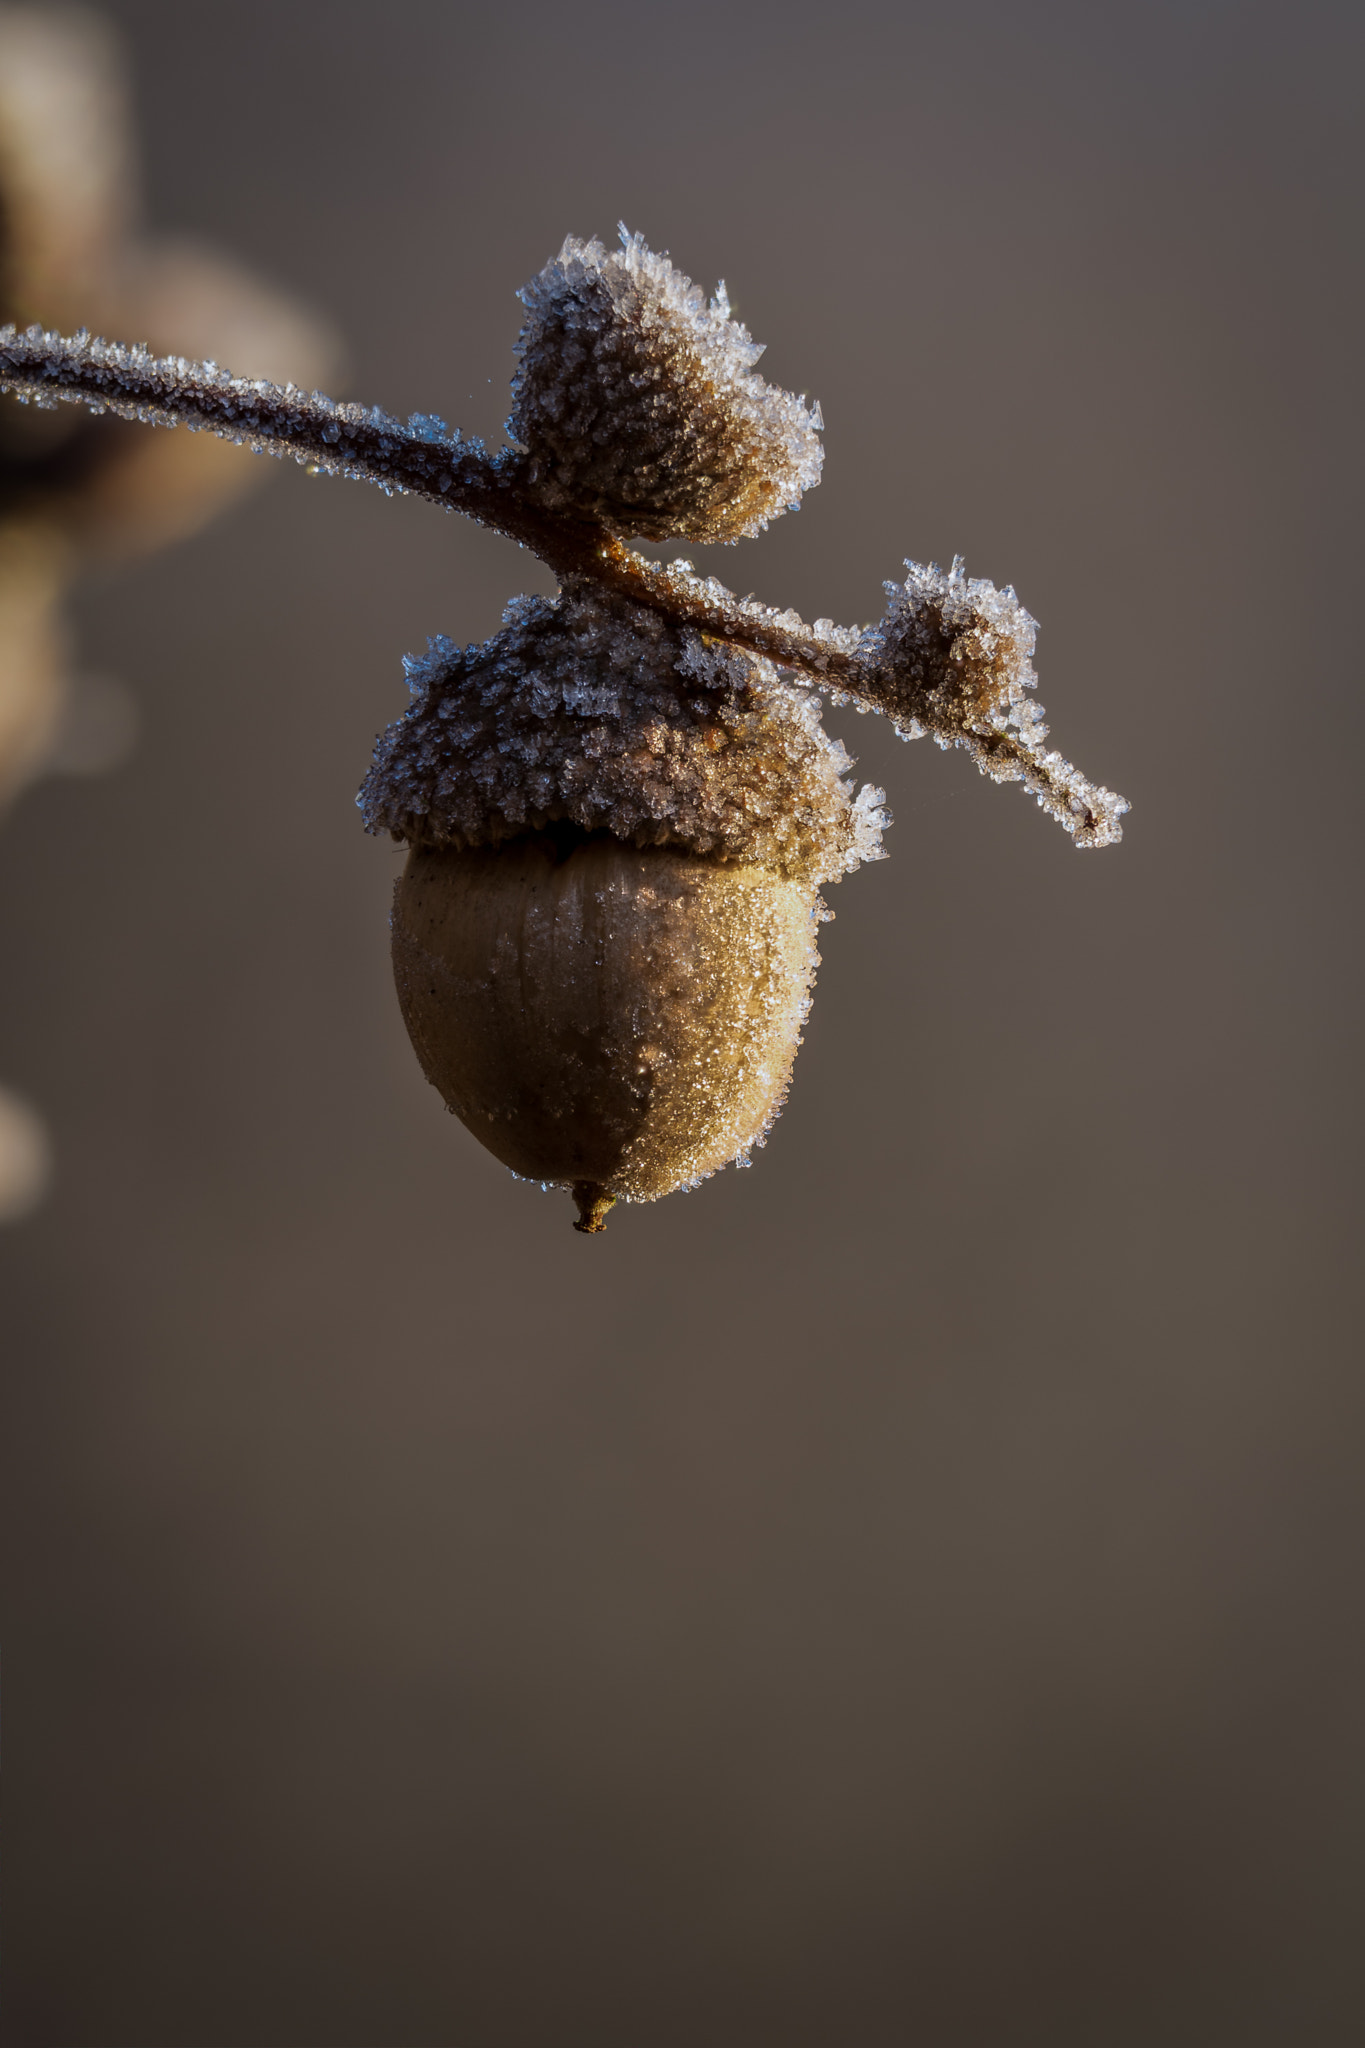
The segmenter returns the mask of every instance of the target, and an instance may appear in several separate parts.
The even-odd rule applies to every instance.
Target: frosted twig
[[[155,358],[147,349],[106,342],[83,331],[70,339],[32,326],[21,334],[13,325],[0,329],[0,387],[44,407],[63,400],[147,424],[205,431],[278,457],[288,454],[311,469],[370,481],[387,490],[411,492],[509,531],[498,462],[489,457],[482,443],[450,433],[440,421],[418,415],[406,426],[377,409],[336,403],[321,394],[234,377],[213,362],[195,363],[179,357]]]
[[[406,424],[381,411],[231,375],[212,362],[194,363],[80,334],[73,337],[11,326],[0,329],[0,388],[46,408],[62,400],[149,424],[207,431],[277,457],[291,455],[308,469],[373,482],[388,493],[408,493],[463,514],[533,550],[566,583],[595,585],[650,607],[671,622],[768,658],[799,680],[888,715],[906,739],[928,734],[945,746],[964,746],[982,772],[997,781],[1021,781],[1082,847],[1116,842],[1126,804],[1041,744],[1046,729],[1021,691],[1032,684],[1031,632],[1021,657],[1005,629],[1026,616],[1011,593],[964,579],[957,564],[948,578],[914,568],[879,627],[850,630],[739,598],[714,579],[698,577],[687,563],[654,564],[629,547],[600,519],[546,503],[526,451],[514,445],[491,457],[481,441],[462,437],[434,415],[414,415]]]

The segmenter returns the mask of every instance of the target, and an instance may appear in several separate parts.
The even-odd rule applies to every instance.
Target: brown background
[[[290,471],[199,540],[85,595],[83,655],[137,685],[146,741],[120,776],[31,791],[0,839],[0,1071],[46,1106],[60,1151],[54,1199],[0,1242],[6,1350],[8,2005],[15,2048],[1184,2048],[1337,2048],[1364,2033],[1357,1304],[1359,597],[1354,9],[1318,4],[621,5],[182,4],[118,0],[137,78],[152,222],[206,235],[313,298],[348,338],[351,394],[491,432],[504,416],[519,285],[571,230],[610,236],[621,216],[708,285],[723,274],[776,379],[819,396],[828,422],[826,481],[799,516],[711,564],[741,589],[848,621],[871,617],[905,553],[1014,582],[1043,625],[1038,660],[1057,744],[1135,803],[1122,849],[1083,857],[1019,795],[871,720],[831,716],[895,808],[890,860],[844,883],[792,1102],[756,1166],[577,1238],[566,1201],[517,1184],[443,1113],[408,1052],[386,977],[386,903],[397,855],[363,836],[351,803],[375,732],[405,701],[398,657],[434,631],[479,638],[542,572],[508,545],[412,503]]]

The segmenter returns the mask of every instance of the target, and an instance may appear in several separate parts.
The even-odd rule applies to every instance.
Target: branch
[[[740,600],[714,579],[697,577],[688,563],[653,564],[615,540],[598,541],[592,571],[598,582],[706,634],[762,655],[803,681],[827,689],[835,701],[848,700],[889,717],[903,739],[932,736],[941,747],[965,747],[981,772],[996,782],[1020,781],[1082,849],[1118,843],[1126,801],[1100,785],[1092,784],[1059,753],[1041,745],[1046,732],[1033,703],[1019,701],[1017,687],[1003,689],[994,703],[935,689],[888,657],[881,630],[842,628],[825,619],[810,627],[793,611],[778,611],[750,598]],[[939,630],[939,655],[950,660],[960,643],[952,629]]]
[[[696,576],[689,563],[652,564],[595,521],[545,509],[525,487],[526,456],[515,446],[491,457],[481,441],[462,437],[434,415],[413,415],[406,425],[381,411],[259,381],[235,378],[212,362],[194,363],[80,334],[72,338],[11,325],[0,329],[0,388],[45,408],[64,400],[148,424],[206,431],[275,457],[291,456],[311,470],[375,483],[388,493],[408,493],[467,516],[533,550],[562,580],[594,584],[649,606],[670,620],[764,657],[803,681],[890,717],[905,739],[930,734],[943,746],[963,746],[992,780],[1021,781],[1082,847],[1109,844],[1121,837],[1118,817],[1128,806],[1040,744],[1045,731],[1030,705],[1021,717],[1015,691],[995,702],[924,686],[889,658],[880,630],[842,628],[825,619],[810,627],[796,614],[737,597],[715,579]],[[955,660],[953,638],[940,628],[941,656]]]
[[[232,377],[215,363],[153,357],[147,349],[106,342],[83,331],[70,339],[31,326],[21,335],[13,325],[0,329],[0,387],[46,408],[61,400],[148,424],[206,431],[276,457],[291,456],[311,469],[369,481],[388,491],[406,491],[506,531],[510,524],[503,467],[478,441],[462,438],[434,416],[414,415],[406,426],[378,409],[336,403],[321,394]]]

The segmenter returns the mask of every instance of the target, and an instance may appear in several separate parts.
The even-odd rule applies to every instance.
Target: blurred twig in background
[[[137,334],[155,348],[250,363],[271,377],[311,382],[337,373],[336,344],[319,319],[221,254],[181,239],[145,238],[138,231],[134,141],[128,93],[113,32],[93,13],[0,8],[0,320],[38,321]],[[207,436],[145,435],[117,420],[32,410],[0,397],[0,807],[44,771],[99,772],[126,758],[136,727],[136,701],[121,682],[80,674],[63,627],[63,596],[86,566],[153,550],[191,533],[262,477],[246,452]],[[29,1212],[46,1184],[48,1149],[32,1109],[0,1089],[0,1223]]]

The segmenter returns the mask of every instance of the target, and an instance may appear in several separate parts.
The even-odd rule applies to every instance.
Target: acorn
[[[847,754],[820,729],[818,702],[758,659],[675,626],[643,606],[572,588],[556,602],[518,599],[495,640],[462,652],[443,640],[408,668],[416,702],[382,738],[360,800],[371,830],[388,830],[412,848],[394,894],[393,963],[401,1010],[423,1071],[464,1125],[516,1175],[573,1192],[580,1231],[596,1233],[614,1200],[649,1201],[697,1182],[761,1145],[785,1098],[819,959],[820,887],[880,852],[881,791],[852,792]]]
[[[515,598],[494,638],[463,650],[442,636],[406,665],[415,701],[380,737],[359,800],[367,825],[411,849],[395,894],[392,951],[401,1006],[422,1066],[451,1109],[513,1171],[574,1192],[582,1232],[597,1233],[614,1199],[649,1200],[696,1182],[761,1143],[784,1098],[813,982],[822,887],[882,853],[883,792],[852,786],[848,754],[821,729],[819,689],[889,715],[902,736],[965,749],[991,780],[1021,782],[1082,847],[1116,843],[1127,804],[1052,751],[1032,690],[1034,623],[1011,589],[909,562],[879,625],[852,630],[737,597],[684,561],[649,562],[628,540],[736,542],[795,506],[821,473],[821,410],[756,375],[761,348],[731,315],[723,284],[712,299],[624,227],[619,252],[571,237],[526,288],[507,447],[494,456],[429,413],[403,423],[383,412],[90,338],[0,326],[0,385],[47,410],[60,397],[141,420],[184,425],[459,510],[536,552],[562,580],[555,599]]]

